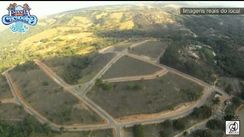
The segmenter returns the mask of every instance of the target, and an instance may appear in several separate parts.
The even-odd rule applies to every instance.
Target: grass
[[[52,133],[51,132],[50,137],[113,137],[112,132],[111,130],[99,130],[97,131],[90,131],[76,132],[72,132],[56,133]],[[45,135],[36,134],[31,136],[29,137],[48,137]]]
[[[86,56],[77,56],[59,57],[53,58],[46,60],[44,60],[44,64],[45,63],[50,67],[62,78],[68,83],[71,84],[79,84],[84,83],[88,81],[99,72],[99,70],[103,67],[111,60],[114,55],[113,53],[101,54],[96,53],[98,54],[93,54]]]
[[[17,106],[16,104],[0,104],[0,121],[9,121],[22,120],[28,115],[21,106]]]
[[[133,38],[135,39],[130,39],[130,40],[119,43],[114,45],[114,51],[121,51],[131,46],[133,44],[141,41],[144,39],[137,39]]]
[[[116,63],[111,66],[111,67],[103,76],[104,79],[109,78],[122,77],[129,76],[146,75],[152,74],[161,69],[161,68],[158,67],[144,62],[127,56],[123,56],[125,57],[120,58]]]
[[[147,56],[155,59],[164,52],[167,47],[166,43],[165,42],[157,41],[149,41],[147,42],[142,44],[138,46],[131,49],[130,50],[131,53],[141,55]]]
[[[19,66],[11,71],[10,74],[13,77],[14,81],[18,86],[26,102],[32,106],[36,110],[46,117],[50,120],[58,124],[67,124],[65,125],[74,124],[90,124],[94,123],[101,122],[101,118],[96,114],[84,105],[76,98],[66,91],[52,80],[32,62]]]
[[[169,73],[164,76],[153,80],[143,80],[137,81],[116,83],[112,83],[112,90],[105,90],[97,86],[92,89],[88,94],[89,97],[109,113],[116,118],[129,115],[138,114],[146,114],[155,113],[171,109],[178,105],[182,103],[190,102],[198,99],[202,94],[203,87],[193,82],[183,78],[173,73]]]
[[[0,78],[0,100],[3,99],[7,98],[11,98],[12,96],[9,86],[4,76],[1,75]]]

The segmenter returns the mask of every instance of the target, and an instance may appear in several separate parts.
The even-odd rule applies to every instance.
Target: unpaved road
[[[137,124],[151,124],[160,123],[167,119],[176,119],[187,115],[192,112],[195,107],[199,107],[203,105],[214,89],[227,97],[227,94],[218,88],[210,85],[198,79],[174,69],[169,67],[141,57],[133,54],[129,54],[127,49],[120,52],[115,52],[118,54],[106,64],[90,82],[87,82],[82,91],[78,91],[70,85],[64,81],[57,75],[47,66],[43,63],[38,60],[35,60],[35,63],[51,78],[58,84],[64,88],[67,91],[76,97],[108,122],[107,124],[96,124],[83,126],[75,125],[68,126],[58,125],[51,122],[37,112],[28,105],[24,100],[19,93],[19,91],[16,87],[14,83],[12,82],[11,78],[7,72],[3,75],[5,75],[16,100],[24,106],[25,110],[34,116],[43,123],[49,123],[53,130],[58,130],[62,127],[68,131],[74,131],[93,130],[113,128],[115,137],[121,137],[121,128],[133,126]],[[148,119],[141,119],[122,122],[116,120],[104,110],[99,106],[93,102],[93,101],[86,97],[86,93],[94,86],[96,79],[100,78],[112,65],[114,63],[120,59],[123,55],[127,55],[136,59],[155,65],[163,69],[177,74],[181,76],[197,83],[205,88],[203,96],[193,105],[183,109],[179,109],[166,113],[162,114],[157,117],[152,118]],[[137,46],[146,42],[150,40],[147,40],[131,45],[132,47]]]

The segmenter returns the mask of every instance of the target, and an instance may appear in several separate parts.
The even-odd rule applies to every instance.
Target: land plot
[[[88,97],[89,97],[109,113],[116,118],[130,115],[141,114],[148,114],[155,113],[171,109],[182,103],[192,102],[200,98],[202,94],[203,87],[178,75],[172,73],[168,73],[162,77],[152,80],[143,80],[126,82],[112,83],[108,83],[96,84],[94,88],[88,93]]]
[[[51,79],[32,62],[19,66],[12,70],[10,74],[13,78],[15,83],[20,90],[21,94],[25,100],[30,106],[53,122],[59,124],[63,124],[67,125],[72,124],[90,124],[94,123],[101,122],[101,118],[99,116],[84,105],[75,97],[66,91],[60,86]]]
[[[149,75],[154,73],[162,69],[158,67],[153,65],[136,59],[127,56],[123,56],[125,57],[120,58],[116,63],[112,65],[110,69],[104,74],[102,78],[104,79],[111,78],[121,77],[132,76],[145,75]]]
[[[144,43],[129,50],[129,52],[134,54],[147,56],[155,59],[159,57],[159,56],[163,54],[167,47],[166,43],[159,41],[149,41],[145,43]]]
[[[45,60],[42,61],[46,64],[46,65],[50,67],[65,81],[70,84],[81,84],[88,81],[92,79],[92,77],[96,75],[102,68],[103,67],[113,58],[115,54],[114,53],[100,54],[97,53],[93,54],[85,56],[75,56],[61,57],[57,57]]]

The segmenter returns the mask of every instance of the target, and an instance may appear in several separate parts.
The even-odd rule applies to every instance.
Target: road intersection
[[[106,122],[102,124],[84,125],[72,125],[66,126],[62,125],[58,125],[52,122],[43,116],[38,112],[32,108],[30,104],[26,103],[21,94],[17,86],[13,81],[11,77],[8,72],[9,70],[3,73],[7,79],[8,83],[10,86],[13,96],[14,94],[14,99],[18,104],[22,105],[27,112],[35,117],[42,123],[48,123],[53,130],[59,130],[62,128],[66,131],[81,131],[92,130],[113,129],[114,133],[114,137],[122,137],[122,128],[126,127],[130,127],[139,124],[143,124],[141,125],[160,123],[167,119],[176,119],[190,114],[195,107],[199,107],[203,105],[214,90],[215,91],[220,93],[224,96],[229,96],[225,92],[218,88],[189,75],[181,72],[177,70],[161,64],[157,63],[157,61],[152,61],[145,58],[141,56],[129,53],[127,48],[120,52],[116,51],[116,56],[109,61],[90,81],[84,84],[80,90],[78,90],[73,86],[68,84],[61,78],[50,68],[39,60],[34,60],[41,70],[47,74],[54,81],[61,86],[68,92],[77,98],[90,108],[106,121]],[[104,73],[115,63],[122,57],[125,55],[154,65],[160,67],[162,70],[151,75],[130,77],[126,77],[111,79],[107,79],[108,82],[118,82],[136,80],[143,78],[149,79],[153,79],[162,76],[168,72],[174,73],[195,82],[200,85],[204,87],[203,95],[198,101],[194,102],[190,105],[182,108],[167,112],[158,114],[151,118],[141,119],[136,119],[129,121],[120,121],[114,118],[99,106],[86,96],[87,92],[89,92],[94,85],[97,79],[101,78]],[[146,42],[151,41],[150,40],[146,40],[131,45],[131,47],[135,47]],[[108,49],[103,51],[109,50],[109,52],[114,52]]]

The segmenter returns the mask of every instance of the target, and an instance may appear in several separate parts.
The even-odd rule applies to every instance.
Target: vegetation
[[[221,119],[212,119],[208,121],[206,125],[206,127],[210,128],[208,129],[216,130],[220,130],[224,131],[225,129],[225,122]]]
[[[137,114],[147,114],[156,113],[168,110],[172,110],[175,107],[184,103],[187,103],[199,98],[202,94],[203,87],[176,74],[172,73],[168,73],[162,77],[157,78],[152,80],[140,80],[136,81],[120,82],[110,83],[102,82],[102,80],[98,80],[95,87],[86,95],[90,98],[109,113],[115,117],[120,117]],[[183,93],[181,89],[189,90],[191,94],[187,91]]]
[[[127,85],[127,89],[130,90],[138,90],[142,89],[142,85],[138,84],[130,83]]]
[[[111,66],[111,67],[103,76],[104,79],[109,78],[123,77],[130,76],[147,75],[149,75],[155,73],[155,72],[160,70],[161,68],[158,67],[148,63],[135,59],[131,57],[123,56],[125,57],[120,58],[116,63]]]
[[[241,93],[240,94],[241,99],[244,100],[244,82],[240,82]]]
[[[93,76],[97,74],[103,66],[107,64],[114,55],[113,53],[103,54],[93,53],[95,54],[91,54],[84,56],[79,56],[77,55],[65,57],[55,57],[47,59],[46,58],[43,62],[47,64],[50,67],[62,78],[68,83],[71,84],[77,84],[84,83],[90,80]]]
[[[236,97],[232,97],[229,104],[228,103],[224,111],[225,113],[224,120],[233,120],[235,117],[235,110],[240,106],[241,102],[240,98]]]
[[[32,137],[33,134],[37,134],[44,135],[47,137],[51,137],[51,130],[48,126],[44,124],[45,125],[38,124],[40,123],[36,121],[35,118],[28,116],[30,117],[27,117],[22,121],[14,124],[14,125],[3,122],[0,121],[0,133],[1,137]]]
[[[13,97],[12,96],[9,86],[4,76],[1,75],[0,78],[0,99],[9,98]]]
[[[190,89],[183,89],[182,88],[181,93],[183,93],[183,97],[184,96],[186,100],[193,101],[197,101],[195,100],[199,99],[202,94],[202,92],[198,92],[193,89],[189,88]]]
[[[184,119],[176,119],[178,120],[174,120],[173,123],[173,127],[177,130],[183,130],[185,127],[187,121]]]
[[[159,41],[149,41],[140,45],[140,46],[135,47],[129,50],[131,53],[135,54],[142,55],[150,57],[154,59],[157,59],[158,56],[164,52],[167,47],[166,40],[163,41],[165,42]]]
[[[101,118],[94,112],[92,110],[88,109],[84,106],[82,106],[79,100],[68,92],[49,77],[36,65],[32,62],[33,63],[23,64],[15,68],[9,72],[15,83],[18,87],[23,97],[28,104],[34,109],[51,121],[57,124],[87,124],[100,122]],[[27,68],[24,72],[22,68]],[[28,73],[25,72],[28,71]]]
[[[97,79],[95,85],[103,90],[108,91],[112,90],[113,87],[111,83],[105,82],[104,83],[101,79]]]
[[[135,125],[133,128],[133,133],[134,137],[145,137],[144,134],[144,130],[142,125]]]
[[[194,108],[192,113],[191,114],[192,117],[194,118],[201,119],[205,119],[211,116],[212,115],[212,111],[210,107],[206,106],[202,106],[198,108]]]

